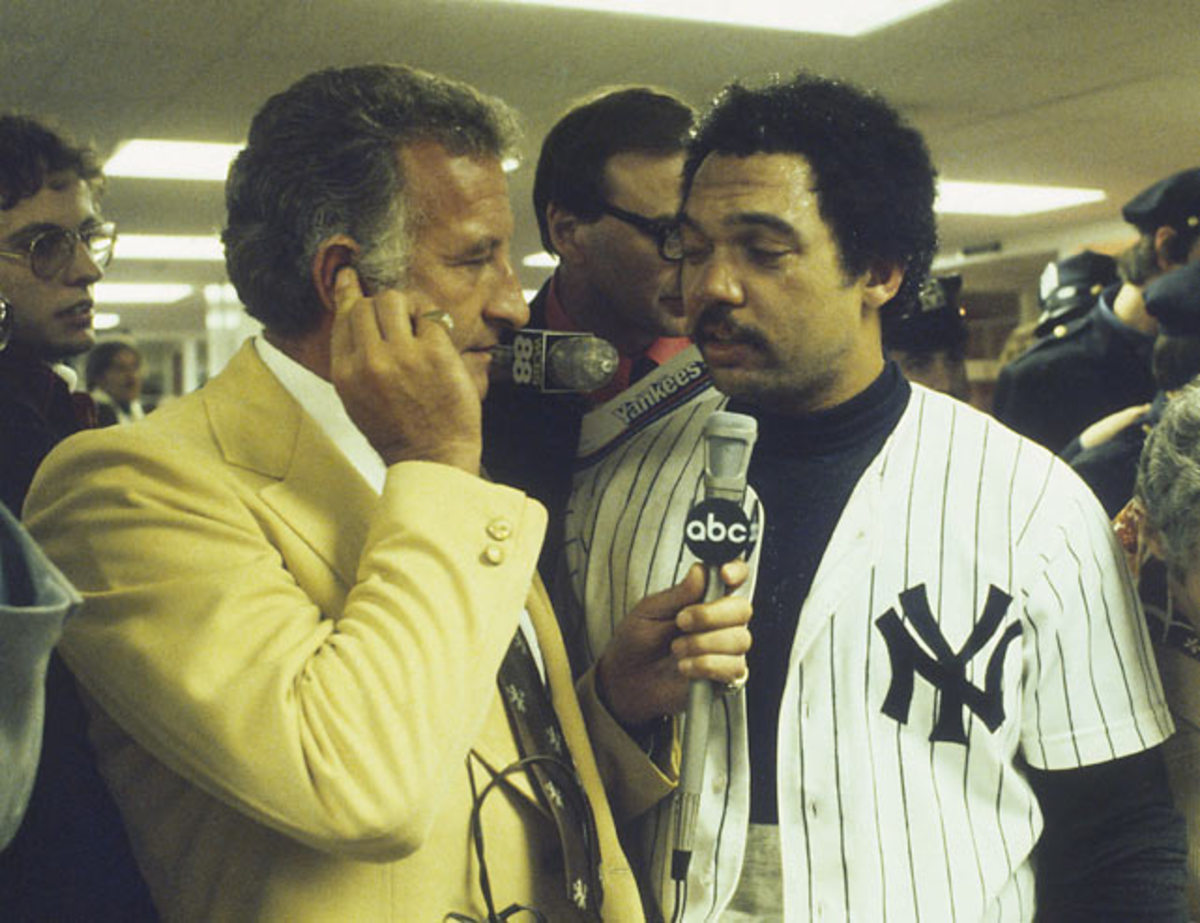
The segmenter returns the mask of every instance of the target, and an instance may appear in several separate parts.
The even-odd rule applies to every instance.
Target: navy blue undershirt
[[[750,765],[754,767],[751,789],[751,822],[773,824],[778,822],[776,791],[776,738],[780,706],[788,671],[788,661],[801,606],[808,594],[817,567],[854,486],[895,427],[909,401],[911,389],[895,364],[889,362],[871,385],[854,398],[834,408],[801,417],[775,415],[732,402],[727,409],[756,417],[759,430],[747,478],[761,500],[766,521],[754,598],[753,646],[748,656],[750,675],[747,688]]]

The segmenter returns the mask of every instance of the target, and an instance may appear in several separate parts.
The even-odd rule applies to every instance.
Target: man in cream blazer
[[[671,753],[646,755],[627,731],[681,709],[690,677],[732,681],[744,672],[749,604],[730,598],[702,605],[699,575],[644,601],[624,620],[610,651],[574,690],[553,614],[534,575],[546,514],[534,500],[480,478],[480,404],[498,331],[527,317],[508,258],[512,219],[501,161],[509,134],[505,109],[468,87],[403,67],[377,66],[314,73],[266,103],[227,184],[226,262],[243,301],[265,327],[206,387],[136,424],[68,440],[40,472],[27,506],[30,529],[83,593],[85,607],[63,636],[63,655],[94,703],[93,738],[161,914],[179,920],[485,920],[517,904],[554,920],[642,920],[638,891],[616,836],[616,821],[647,808],[673,784]],[[594,821],[590,855],[599,868],[595,889],[573,876],[554,787],[540,786],[516,763],[528,750],[516,742],[528,697],[548,694],[557,722],[544,745],[572,765]],[[527,691],[496,679],[515,635],[526,640],[540,678]]]

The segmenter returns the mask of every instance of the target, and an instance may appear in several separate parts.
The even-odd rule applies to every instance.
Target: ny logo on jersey
[[[931,611],[925,586],[921,584],[901,592],[900,603],[910,629],[892,607],[875,622],[886,642],[892,669],[892,678],[882,709],[883,713],[903,724],[907,723],[917,673],[940,692],[935,723],[929,740],[967,744],[963,708],[969,708],[993,733],[1003,721],[1004,711],[1001,684],[1004,657],[1010,643],[1022,633],[1022,625],[1015,621],[1005,630],[987,662],[984,689],[980,689],[966,679],[966,667],[997,633],[1013,597],[990,585],[982,615],[959,652],[952,650]]]

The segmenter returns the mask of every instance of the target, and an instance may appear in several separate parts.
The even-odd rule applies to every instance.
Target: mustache
[[[769,340],[759,331],[739,323],[732,318],[730,309],[719,305],[712,305],[701,312],[693,329],[692,339],[697,345],[703,347],[707,342],[738,343],[762,350],[769,349]],[[711,332],[720,328],[725,335],[718,338]]]

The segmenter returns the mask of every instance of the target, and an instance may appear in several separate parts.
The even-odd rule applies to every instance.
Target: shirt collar
[[[649,345],[642,354],[620,354],[617,371],[610,383],[599,390],[588,394],[586,399],[594,406],[605,402],[629,387],[634,361],[644,356],[652,360],[655,365],[662,365],[691,345],[691,340],[686,337],[660,337]],[[582,328],[575,324],[566,312],[557,291],[555,274],[549,281],[545,302],[545,321],[549,330],[564,332],[581,332]]]
[[[254,346],[260,358],[284,388],[297,402],[358,472],[377,493],[381,492],[386,474],[386,464],[349,417],[339,395],[331,382],[327,381],[285,354],[261,336],[254,338]]]

